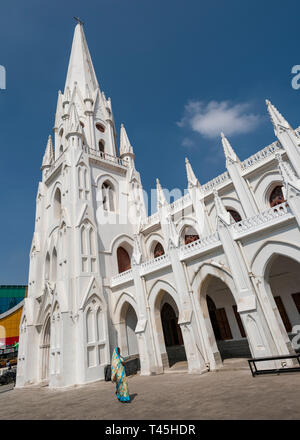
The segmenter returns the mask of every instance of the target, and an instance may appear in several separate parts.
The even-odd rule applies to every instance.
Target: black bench
[[[257,375],[270,374],[277,374],[284,373],[299,372],[300,370],[300,352],[299,354],[289,355],[270,357],[256,358],[252,358],[248,360],[249,365],[253,378]],[[284,368],[285,367],[280,368],[266,369],[258,370],[256,364],[258,362],[271,361],[282,360],[286,360],[289,359],[297,359],[299,366]]]

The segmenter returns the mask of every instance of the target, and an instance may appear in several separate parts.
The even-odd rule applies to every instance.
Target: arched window
[[[184,244],[188,244],[195,241],[199,240],[199,236],[195,229],[191,226],[186,226],[183,232],[183,234]]]
[[[119,273],[121,273],[131,269],[131,263],[130,258],[128,253],[123,247],[119,247],[117,250],[117,254],[118,268]]]
[[[112,184],[109,182],[107,181],[103,183],[102,188],[103,206],[104,210],[109,211],[115,211],[114,194],[114,190]]]
[[[55,192],[53,204],[53,209],[54,221],[56,222],[60,220],[61,214],[61,192],[59,188],[57,188]]]
[[[98,146],[99,144],[99,150],[101,153],[105,153],[105,148],[104,141],[102,140],[100,140]]]
[[[85,126],[83,122],[81,121],[80,120],[80,124],[83,129]]]
[[[165,254],[164,248],[163,248],[162,244],[158,242],[155,247],[154,250],[154,258],[157,258]]]
[[[98,130],[99,131],[102,133],[106,132],[105,131],[105,127],[100,123],[98,123],[97,122],[96,127]]]
[[[106,360],[105,321],[105,314],[97,297],[94,294],[89,301],[86,307],[85,312],[85,320],[86,340],[85,342],[87,358],[88,368],[92,368],[97,366],[106,364]]]
[[[53,249],[52,258],[51,279],[52,282],[56,282],[57,274],[57,253],[55,248]]]
[[[88,200],[89,198],[89,186],[88,179],[87,170],[85,166],[79,166],[78,169],[78,180],[79,194],[79,198],[82,199]]]
[[[284,198],[281,185],[278,185],[273,189],[269,198],[269,202],[271,207],[273,207],[282,203],[285,202],[285,198]]]
[[[232,209],[227,209],[227,213],[228,211],[235,222],[240,222],[242,219],[239,213],[236,211]]]

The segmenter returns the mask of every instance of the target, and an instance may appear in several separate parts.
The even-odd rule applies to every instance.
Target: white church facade
[[[294,130],[273,105],[266,101],[277,141],[241,162],[226,137],[221,136],[227,171],[206,184],[200,184],[190,164],[186,159],[187,187],[186,195],[169,204],[157,180],[157,212],[148,218],[140,175],[135,168],[135,155],[125,129],[121,126],[119,153],[111,102],[99,88],[82,26],[79,22],[75,30],[64,93],[59,92],[54,128],[54,138],[49,137],[42,164],[42,180],[38,185],[34,234],[30,254],[28,293],[21,318],[17,378],[17,388],[46,382],[51,387],[64,387],[104,379],[104,367],[110,363],[112,350],[118,345],[124,357],[139,357],[141,375],[162,374],[178,356],[187,359],[188,372],[200,374],[222,368],[222,360],[230,354],[257,357],[284,355],[295,352],[292,343],[293,329],[300,321],[300,131]]]

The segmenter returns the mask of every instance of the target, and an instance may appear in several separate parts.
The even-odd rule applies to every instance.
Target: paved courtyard
[[[181,372],[180,365],[168,374],[149,377],[133,376],[129,378],[129,388],[133,399],[130,404],[120,404],[115,397],[113,384],[109,382],[99,382],[83,386],[60,391],[45,388],[15,389],[11,390],[11,386],[0,387],[0,419],[144,419],[300,419],[300,373],[281,375],[252,377],[245,361],[230,360],[223,371],[213,372],[202,375],[191,375]]]

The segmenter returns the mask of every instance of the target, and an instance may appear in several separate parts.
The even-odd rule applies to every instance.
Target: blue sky
[[[204,183],[226,170],[219,135],[221,125],[240,158],[244,159],[275,140],[274,133],[265,108],[265,99],[269,97],[294,127],[300,124],[300,92],[291,88],[292,66],[300,63],[299,32],[300,3],[293,0],[286,1],[223,0],[147,0],[71,0],[44,2],[36,0],[16,0],[12,2],[2,2],[0,20],[0,65],[5,66],[7,73],[7,90],[0,90],[0,184],[1,217],[0,222],[0,284],[27,284],[28,258],[34,225],[35,199],[40,173],[40,166],[47,139],[52,130],[58,90],[63,89],[75,22],[72,16],[80,16],[85,23],[85,31],[100,86],[111,99],[117,128],[124,122],[137,157],[136,165],[141,174],[144,187],[147,191],[154,187],[156,177],[160,178],[161,184],[169,189],[186,187],[184,157],[188,156],[200,181]]]

